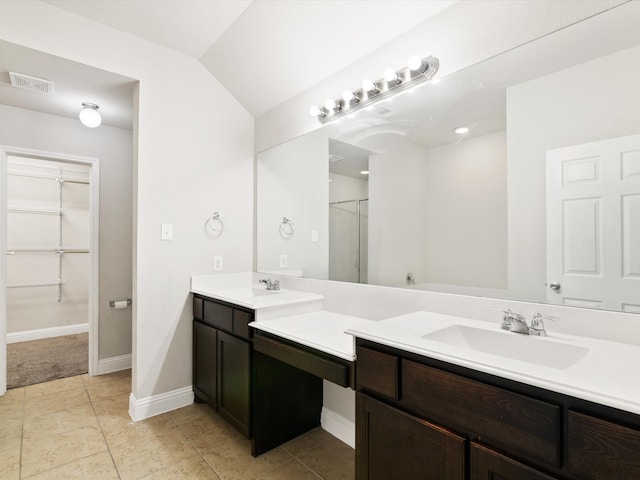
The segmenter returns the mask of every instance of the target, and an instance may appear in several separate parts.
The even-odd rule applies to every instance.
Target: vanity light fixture
[[[100,114],[98,111],[99,106],[95,104],[86,102],[82,104],[82,108],[79,113],[79,119],[82,124],[90,128],[95,128],[100,126],[102,119]]]
[[[454,131],[454,133],[461,135],[468,133],[471,130],[467,127],[463,126],[459,127],[457,127]]]
[[[436,57],[430,56],[425,58],[411,57],[408,62],[408,66],[398,70],[389,67],[384,71],[383,78],[377,81],[366,79],[362,82],[362,89],[354,91],[345,90],[339,100],[328,100],[324,103],[324,107],[312,106],[308,112],[323,124],[338,118],[344,115],[348,115],[367,107],[383,99],[389,98],[395,94],[432,79],[438,70],[439,62]]]

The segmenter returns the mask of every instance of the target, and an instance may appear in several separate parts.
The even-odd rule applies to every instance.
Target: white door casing
[[[90,169],[90,230],[89,317],[89,358],[88,367],[90,375],[95,375],[98,370],[99,351],[98,346],[98,318],[99,278],[99,160],[95,158],[54,153],[17,147],[4,146],[0,145],[0,233],[0,253],[4,256],[7,250],[6,238],[7,216],[7,164],[9,156],[30,158],[88,165]],[[6,263],[4,259],[0,264],[0,396],[6,393],[7,370],[6,353],[6,285]]]
[[[547,301],[553,304],[640,313],[640,135],[632,135],[547,151]],[[551,289],[553,282],[561,285],[557,290]]]

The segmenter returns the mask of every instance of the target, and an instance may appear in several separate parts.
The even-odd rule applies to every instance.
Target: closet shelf
[[[62,209],[51,209],[37,208],[15,207],[9,207],[7,210],[8,213],[26,214],[49,215],[54,215],[59,216],[63,215]]]
[[[70,253],[90,253],[90,250],[86,248],[68,247],[30,247],[26,248],[7,249],[7,255],[12,255],[16,253],[22,253],[27,252],[31,253],[36,252],[44,252],[63,253],[61,254]]]
[[[60,282],[56,281],[54,282],[39,282],[23,283],[9,284],[8,283],[7,288],[13,288],[36,287],[40,287],[55,286],[57,287],[66,283],[61,281]]]

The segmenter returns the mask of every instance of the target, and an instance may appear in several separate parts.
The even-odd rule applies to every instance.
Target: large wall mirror
[[[629,2],[481,63],[431,82],[257,155],[257,271],[444,292],[640,313],[640,63],[640,2]],[[458,127],[468,127],[467,133],[455,133]]]

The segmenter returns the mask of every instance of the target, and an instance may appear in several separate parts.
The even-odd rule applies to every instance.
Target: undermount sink
[[[261,296],[277,294],[282,293],[278,290],[268,290],[264,288],[258,288],[255,287],[251,288],[238,288],[236,292],[240,295],[253,296]]]
[[[573,365],[584,357],[590,349],[585,347],[556,341],[543,337],[535,337],[522,334],[494,331],[462,325],[453,325],[422,336],[424,339],[443,343],[451,346],[465,348],[485,353],[556,369],[565,369]]]

